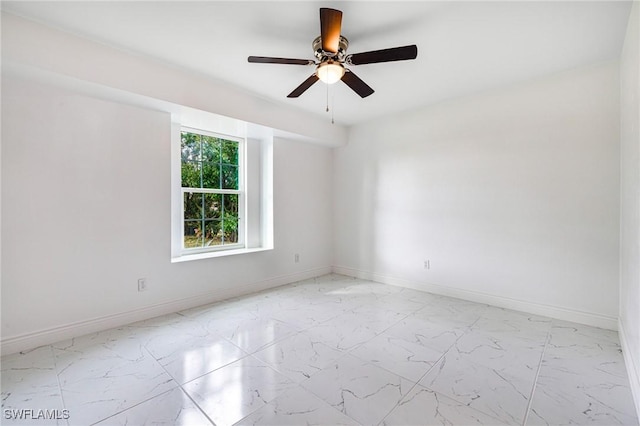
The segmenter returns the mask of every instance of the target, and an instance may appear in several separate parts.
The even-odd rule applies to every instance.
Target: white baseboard
[[[519,311],[578,323],[616,331],[619,323],[617,318],[555,306],[539,304],[500,296],[467,290],[453,288],[389,276],[342,266],[333,266],[333,272],[335,273],[378,282],[386,284],[408,288],[440,295],[453,297],[471,301]]]
[[[330,273],[331,267],[323,267],[270,278],[227,289],[222,289],[207,293],[145,307],[138,309],[81,321],[15,336],[3,337],[0,341],[0,350],[2,355],[10,354],[31,349],[87,334],[92,333],[175,312],[265,290]]]
[[[638,418],[640,418],[640,364],[640,354],[633,354],[628,346],[628,341],[625,328],[621,320],[619,321],[618,330],[621,345],[632,392]]]

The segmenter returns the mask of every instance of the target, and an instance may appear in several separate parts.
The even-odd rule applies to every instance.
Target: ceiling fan
[[[320,17],[321,35],[315,38],[312,43],[316,60],[296,59],[272,57],[248,56],[248,63],[264,63],[298,65],[316,65],[316,71],[286,97],[297,98],[319,80],[331,84],[341,80],[361,97],[365,98],[375,91],[349,69],[345,65],[353,66],[357,65],[415,59],[417,55],[417,45],[412,45],[352,54],[346,54],[349,42],[341,33],[342,11],[328,8],[320,8]]]

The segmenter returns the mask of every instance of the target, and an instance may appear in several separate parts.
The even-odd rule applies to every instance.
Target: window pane
[[[222,194],[203,194],[204,198],[204,217],[207,219],[221,219],[222,213]]]
[[[237,223],[236,221],[234,226],[231,225],[227,222],[225,222],[225,227],[224,240],[223,244],[236,244],[238,241],[238,228]]]
[[[238,166],[224,165],[222,167],[222,189],[238,189]]]
[[[221,162],[225,164],[238,165],[238,151],[239,145],[237,142],[224,140],[222,146],[222,157]]]
[[[217,220],[210,220],[205,222],[205,240],[204,242],[205,246],[214,246],[222,244],[221,221]]]
[[[202,175],[203,179],[202,186],[203,188],[214,189],[220,189],[220,167],[218,163],[202,163]]]
[[[212,163],[220,163],[220,153],[222,142],[221,144],[221,139],[209,136],[202,135],[202,161]]]
[[[238,212],[239,210],[238,195],[232,194],[225,194],[223,198],[224,207],[223,224],[223,233],[224,235],[223,244],[232,244],[238,242]]]
[[[202,221],[184,221],[184,248],[194,248],[203,246]]]
[[[183,201],[184,209],[184,219],[187,220],[196,219],[200,219],[203,217],[202,212],[202,206],[203,194],[195,193],[184,193]]]
[[[227,214],[231,214],[237,217],[239,208],[239,196],[236,194],[225,194],[223,198],[224,206],[224,212]]]
[[[183,161],[181,169],[182,181],[181,187],[197,188],[201,188],[201,165],[199,162],[189,161]]]
[[[182,161],[200,161],[200,136],[196,134],[185,132],[181,132],[181,155]]]

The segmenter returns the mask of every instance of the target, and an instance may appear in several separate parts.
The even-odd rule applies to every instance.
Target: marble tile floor
[[[617,333],[600,329],[337,275],[328,275],[240,298],[192,309],[3,357],[1,361],[2,424],[71,425],[291,425],[306,424],[345,425],[558,425],[571,424],[638,425]],[[36,417],[54,414],[58,419],[12,419],[19,413]]]

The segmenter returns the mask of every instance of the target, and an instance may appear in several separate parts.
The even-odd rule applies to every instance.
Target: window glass
[[[243,243],[240,239],[241,218],[244,214],[241,210],[241,201],[242,191],[240,178],[242,173],[241,154],[242,145],[241,141],[226,139],[222,137],[183,129],[181,133],[181,183],[183,194],[183,249],[197,249],[218,248],[230,245],[236,246]]]

